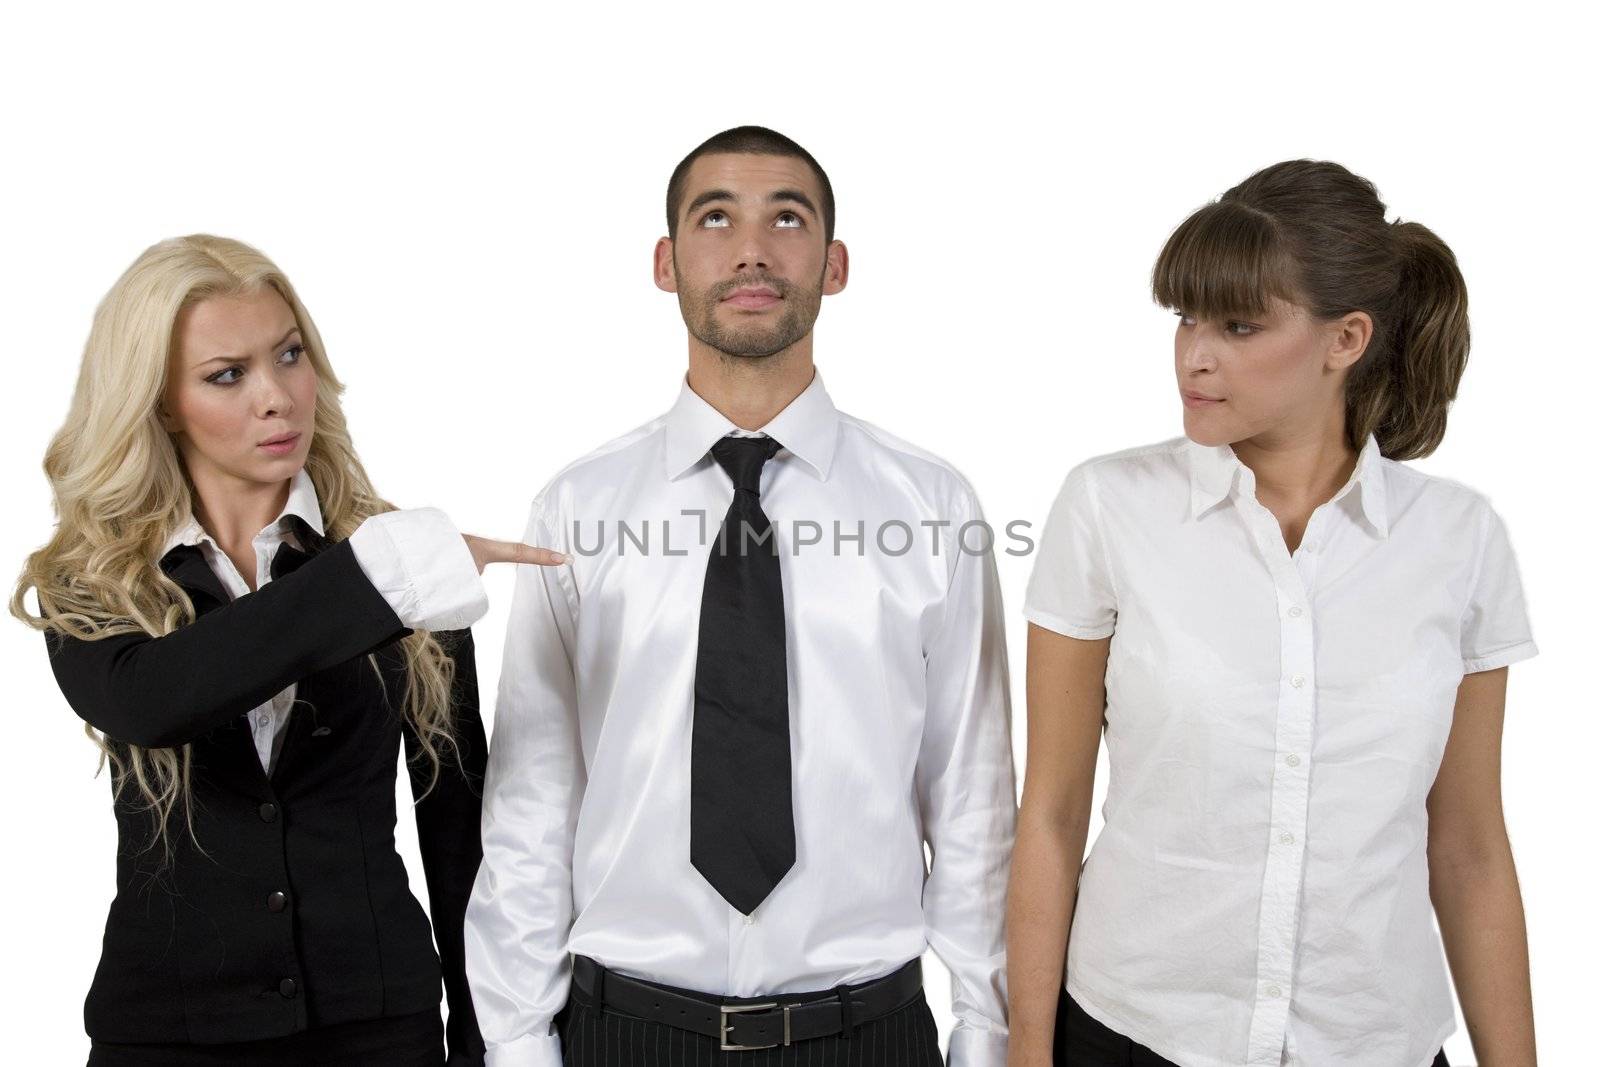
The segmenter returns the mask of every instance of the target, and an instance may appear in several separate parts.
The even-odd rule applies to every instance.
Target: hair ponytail
[[[1357,443],[1370,432],[1377,436],[1383,454],[1399,460],[1426,456],[1437,448],[1445,432],[1448,411],[1467,362],[1469,339],[1466,286],[1452,251],[1436,234],[1418,222],[1396,222],[1390,226],[1397,262],[1397,280],[1387,316],[1387,336],[1382,359],[1374,361],[1369,374],[1353,374],[1346,387],[1347,424]]]
[[[1346,438],[1355,451],[1373,434],[1384,457],[1403,460],[1429,455],[1443,439],[1448,411],[1466,364],[1469,341],[1466,287],[1452,251],[1431,230],[1415,222],[1385,222],[1385,208],[1373,184],[1336,163],[1294,159],[1264,168],[1191,215],[1167,241],[1152,272],[1153,294],[1159,304],[1210,319],[1260,311],[1274,296],[1299,304],[1326,321],[1360,310],[1373,317],[1373,336],[1345,382]]]

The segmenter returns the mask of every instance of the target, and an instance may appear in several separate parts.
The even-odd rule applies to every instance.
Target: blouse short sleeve
[[[1096,482],[1091,463],[1083,463],[1069,471],[1045,522],[1025,597],[1023,613],[1028,620],[1044,628],[1071,637],[1088,640],[1108,637],[1115,631],[1116,613],[1115,593],[1100,529],[1099,503],[1096,494]]]
[[[1532,637],[1517,565],[1503,521],[1493,509],[1485,504],[1484,530],[1473,581],[1462,620],[1461,647],[1464,673],[1492,670],[1536,655],[1538,651]]]

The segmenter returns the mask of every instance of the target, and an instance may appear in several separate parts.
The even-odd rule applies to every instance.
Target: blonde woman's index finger
[[[491,558],[491,562],[509,562],[521,564],[548,566],[556,566],[571,562],[569,557],[557,551],[520,542],[493,542],[494,554]]]

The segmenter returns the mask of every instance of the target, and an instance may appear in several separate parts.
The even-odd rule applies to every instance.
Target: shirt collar
[[[827,478],[837,444],[839,415],[824,387],[819,370],[815,371],[811,383],[768,423],[758,431],[778,440],[785,450],[794,454],[822,480]],[[674,480],[703,460],[716,441],[739,428],[691,389],[685,376],[677,401],[666,417],[665,463],[667,479]]]
[[[1230,445],[1205,446],[1188,439],[1186,445],[1189,458],[1191,516],[1197,518],[1229,496],[1239,479],[1253,491],[1254,483],[1253,473],[1239,461]],[[1369,434],[1358,457],[1356,466],[1349,480],[1332,498],[1335,502],[1352,491],[1357,493],[1361,510],[1368,523],[1380,537],[1388,537],[1388,522],[1384,472],[1382,457],[1375,435]]]
[[[263,529],[283,528],[291,516],[302,520],[319,537],[325,536],[320,506],[313,482],[303,467],[291,479],[289,495],[283,508],[276,520]],[[191,512],[168,538],[162,552],[163,556],[177,547],[185,545],[196,545],[212,539]]]

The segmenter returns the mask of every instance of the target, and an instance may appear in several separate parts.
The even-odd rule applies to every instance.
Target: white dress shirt
[[[954,975],[951,1064],[1000,1067],[1005,1056],[1003,909],[1015,807],[1003,617],[992,553],[955,551],[956,530],[981,514],[971,487],[950,465],[834,408],[819,376],[762,430],[783,446],[761,471],[761,502],[778,544],[785,609],[796,858],[791,870],[747,920],[690,866],[690,753],[698,624],[709,551],[733,496],[732,482],[707,450],[735,426],[685,385],[671,411],[565,467],[534,500],[527,538],[574,556],[570,567],[522,569],[516,579],[485,788],[482,865],[466,917],[468,974],[491,1065],[557,1066],[562,1054],[550,1021],[567,999],[572,952],[629,975],[713,994],[744,996],[823,990],[885,976],[931,946]]]
[[[485,590],[464,539],[441,510],[430,508],[387,512],[367,518],[350,537],[352,549],[362,570],[406,626],[413,629],[447,630],[465,628],[484,615],[488,606]],[[320,506],[312,481],[303,468],[292,478],[289,496],[279,516],[252,539],[258,589],[271,581],[270,566],[279,547],[287,542],[299,549],[289,517],[298,517],[320,536],[324,534]],[[247,714],[258,759],[269,776],[273,770],[298,687],[292,684]],[[238,598],[251,590],[231,559],[191,513],[168,538],[161,555],[181,545],[198,546],[209,567],[230,597]]]
[[[1515,563],[1502,522],[1482,495],[1383,457],[1370,437],[1346,486],[1312,513],[1300,547],[1290,555],[1274,515],[1256,500],[1254,475],[1228,446],[1206,447],[1183,438],[1091,459],[1069,472],[1042,534],[1023,612],[1033,623],[1077,639],[1112,637],[1106,674],[1105,735],[1111,769],[1104,824],[1083,868],[1069,946],[1066,987],[1091,1017],[1185,1067],[1427,1067],[1456,1023],[1428,891],[1426,800],[1439,767],[1462,674],[1499,667],[1535,655]]]

